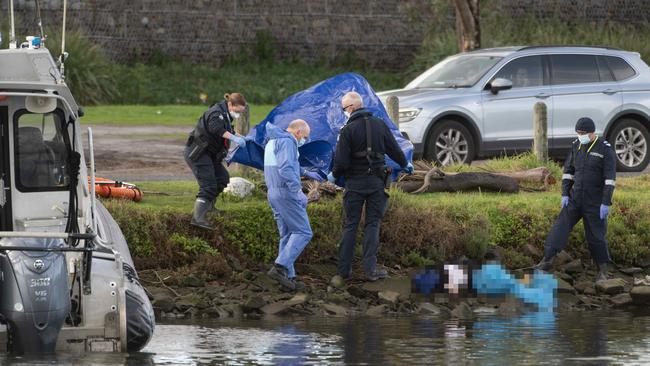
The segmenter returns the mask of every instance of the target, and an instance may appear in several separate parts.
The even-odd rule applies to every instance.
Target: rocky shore
[[[374,282],[365,282],[353,279],[345,282],[330,281],[336,269],[334,264],[306,265],[299,267],[299,291],[289,293],[283,291],[276,282],[267,276],[262,265],[256,270],[245,269],[232,257],[229,262],[233,270],[231,278],[225,281],[208,281],[192,275],[176,275],[171,272],[144,271],[139,275],[150,296],[158,319],[243,317],[256,318],[267,316],[376,316],[429,315],[465,319],[471,318],[480,313],[491,313],[511,316],[523,313],[528,308],[518,300],[506,297],[489,298],[482,296],[475,297],[461,296],[456,297],[440,293],[425,295],[412,292],[411,277],[418,269],[390,268],[391,278]],[[613,308],[644,307],[650,305],[650,265],[635,267],[611,267],[609,280],[594,283],[595,270],[578,259],[574,259],[562,252],[556,259],[554,272],[558,282],[558,311],[580,311]],[[514,274],[519,278],[524,276],[524,270],[514,270]]]

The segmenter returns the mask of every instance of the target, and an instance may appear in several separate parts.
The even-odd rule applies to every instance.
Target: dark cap
[[[595,132],[595,124],[591,118],[587,117],[581,117],[577,122],[575,128],[576,131],[583,131],[588,133],[592,133]]]

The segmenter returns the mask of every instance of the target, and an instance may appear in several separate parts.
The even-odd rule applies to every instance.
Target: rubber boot
[[[209,209],[208,213],[218,216],[222,216],[223,215],[223,211],[217,208],[216,207],[216,197],[213,201],[209,202]]]
[[[595,279],[595,282],[598,282],[603,280],[607,280],[607,274],[608,272],[607,267],[607,263],[602,263],[604,264],[599,264],[597,265],[598,269],[598,272]]]
[[[208,222],[207,218],[207,214],[210,210],[211,203],[207,200],[202,198],[197,198],[195,202],[193,214],[191,222],[191,225],[199,227],[208,230],[214,230],[214,227]]]
[[[545,256],[537,265],[533,266],[533,269],[545,271],[549,271],[552,267],[554,257],[550,257],[548,258]]]

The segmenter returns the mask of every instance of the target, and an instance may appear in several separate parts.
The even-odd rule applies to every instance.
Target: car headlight
[[[407,108],[403,109],[400,109],[398,114],[400,123],[404,123],[409,122],[416,118],[420,113],[422,109],[420,108]]]

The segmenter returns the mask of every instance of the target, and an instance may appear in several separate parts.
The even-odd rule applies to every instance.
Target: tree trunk
[[[456,19],[456,30],[459,42],[459,48],[461,52],[466,52],[480,47],[480,23],[479,0],[452,0],[455,9]]]
[[[415,192],[450,192],[473,191],[488,191],[506,193],[517,193],[519,190],[519,184],[516,179],[503,175],[480,172],[464,172],[430,179],[426,179],[424,184],[420,181],[405,181],[394,183],[395,187],[399,188],[408,193]]]

